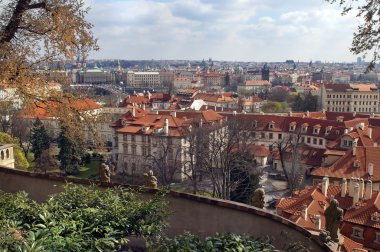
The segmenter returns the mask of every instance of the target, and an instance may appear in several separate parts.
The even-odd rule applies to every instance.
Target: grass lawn
[[[80,168],[79,174],[75,176],[75,177],[87,179],[94,179],[98,177],[99,175],[100,164],[100,160],[98,159],[92,159],[90,163]]]

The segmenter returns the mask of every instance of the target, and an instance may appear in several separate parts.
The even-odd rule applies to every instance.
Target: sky
[[[341,10],[337,4],[332,5],[323,0],[117,0],[86,0],[91,9],[86,19],[94,24],[93,32],[99,43],[101,50],[93,53],[89,57],[96,59],[157,60],[198,60],[207,59],[233,61],[280,62],[289,59],[306,62],[318,60],[333,62],[349,62],[356,61],[357,56],[349,52],[353,34],[359,22],[354,12],[342,17]]]

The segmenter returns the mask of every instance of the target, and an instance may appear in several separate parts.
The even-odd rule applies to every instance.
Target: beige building
[[[0,145],[0,166],[4,167],[13,168],[14,168],[15,159],[14,158],[13,148],[13,144],[4,144]]]
[[[117,171],[120,176],[141,176],[150,169],[163,181],[163,176],[173,177],[173,181],[184,181],[190,172],[186,168],[189,158],[188,148],[190,143],[187,139],[187,133],[191,130],[193,119],[198,118],[204,124],[217,122],[223,120],[222,116],[210,110],[199,113],[195,112],[184,112],[180,111],[164,112],[150,112],[134,107],[125,116],[121,118],[114,124],[117,143],[117,149],[114,149],[113,155],[117,162]]]
[[[127,74],[127,85],[133,87],[142,87],[140,88],[147,87],[157,87],[161,85],[160,75],[159,72],[138,72],[128,71]]]
[[[326,111],[337,112],[349,112],[372,113],[377,113],[379,109],[379,90],[375,84],[323,84],[321,87],[322,102],[322,106]]]

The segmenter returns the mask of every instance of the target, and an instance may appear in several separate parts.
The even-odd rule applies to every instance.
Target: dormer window
[[[360,166],[360,161],[358,160],[354,160],[353,167],[355,168],[359,168]]]
[[[353,231],[351,235],[352,237],[356,238],[363,239],[363,229],[358,227],[353,227]]]
[[[274,123],[272,120],[269,124],[269,129],[274,129]]]
[[[320,130],[321,125],[320,127],[320,125],[315,125],[313,128],[313,134],[319,134]]]
[[[293,122],[289,124],[289,131],[295,131],[296,125],[296,124],[297,123]]]
[[[332,126],[327,126],[329,127],[326,127],[325,135],[326,133],[326,135],[330,133],[332,128]]]
[[[306,133],[307,132],[308,124],[306,123],[305,122],[302,126],[302,133]]]
[[[255,128],[257,128],[257,120],[254,120],[252,123],[252,127]]]
[[[379,222],[380,220],[380,213],[378,212],[374,212],[371,216],[371,221],[375,222]]]

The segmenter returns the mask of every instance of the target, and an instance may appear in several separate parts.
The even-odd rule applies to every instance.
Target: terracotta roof
[[[356,242],[346,236],[342,235],[343,237],[343,252],[363,252],[368,250],[362,250],[363,248],[363,244]]]
[[[250,80],[252,81],[247,81],[243,82],[243,85],[248,86],[267,86],[271,85],[269,81],[265,80]]]
[[[20,111],[20,115],[24,117],[31,118],[38,118],[42,119],[52,117],[59,115],[60,109],[64,106],[81,111],[86,111],[93,110],[101,108],[101,106],[92,100],[88,98],[82,99],[66,99],[62,101],[62,103],[47,101],[49,102],[38,102],[34,103]]]
[[[370,179],[373,181],[380,181],[380,147],[375,147],[356,147],[356,154],[354,157],[352,149],[347,150],[345,154],[330,166],[322,167],[313,170],[311,174],[313,176],[323,177],[324,176],[335,178],[349,178],[354,177],[366,179]],[[370,177],[367,170],[368,163],[373,163],[373,176]],[[354,167],[355,162],[359,163],[361,167]]]
[[[264,146],[251,144],[247,146],[249,153],[255,157],[266,157],[270,155],[270,153],[269,149]]]

